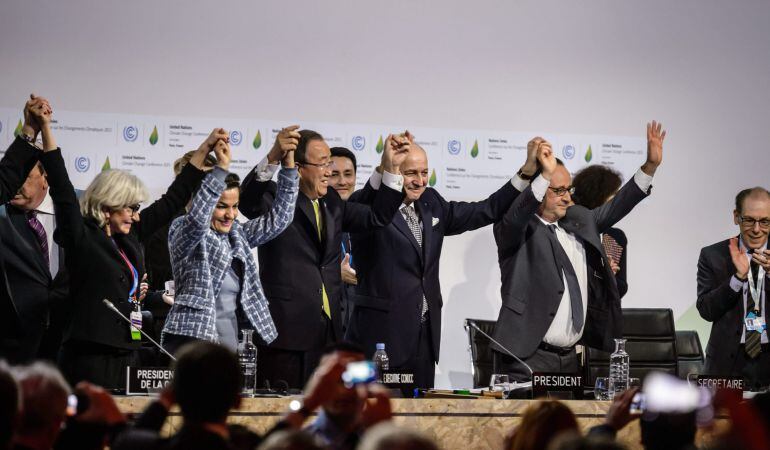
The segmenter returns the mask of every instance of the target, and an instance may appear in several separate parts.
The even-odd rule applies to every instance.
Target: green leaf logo
[[[254,149],[258,149],[261,147],[262,141],[261,132],[259,129],[254,139],[252,144],[254,148]]]
[[[154,126],[153,130],[149,138],[149,143],[154,146],[158,141],[158,133],[157,126]]]
[[[437,179],[435,169],[433,169],[431,175],[429,179],[429,186],[432,187],[436,185]]]
[[[470,154],[473,158],[475,158],[477,157],[479,153],[478,144],[477,140],[475,140],[471,151]]]
[[[591,161],[592,157],[592,150],[590,144],[584,158],[587,163]]]
[[[20,119],[17,126],[14,131],[14,137],[18,137],[21,133],[23,125],[22,122],[22,120]]]
[[[379,139],[375,148],[377,153],[380,154],[382,153],[384,149],[384,145],[382,135],[380,135]]]
[[[103,165],[101,170],[103,171],[107,170],[110,170],[111,168],[109,157],[107,157],[105,162]]]

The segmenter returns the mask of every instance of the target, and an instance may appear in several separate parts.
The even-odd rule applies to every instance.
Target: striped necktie
[[[50,268],[49,251],[47,239],[47,234],[42,224],[37,217],[37,211],[27,211],[26,214],[27,222],[34,233],[47,268]]]

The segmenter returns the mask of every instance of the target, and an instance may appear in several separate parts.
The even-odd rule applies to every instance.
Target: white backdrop
[[[699,248],[737,231],[731,220],[732,198],[741,187],[768,184],[770,128],[766,124],[770,111],[770,3],[761,0],[726,2],[712,0],[625,2],[590,0],[582,2],[538,1],[394,1],[382,3],[356,1],[158,2],[4,0],[0,5],[0,106],[21,106],[29,91],[48,95],[56,108],[73,111],[189,117],[262,118],[281,123],[314,122],[393,124],[427,128],[524,131],[553,134],[643,136],[645,120],[660,119],[669,130],[664,165],[656,175],[654,195],[621,224],[629,238],[629,289],[624,306],[672,306],[681,328],[708,328],[694,310],[696,262]],[[442,352],[437,385],[467,386],[470,376],[463,317],[495,318],[499,304],[499,275],[491,232],[487,229],[446,240],[441,273],[445,301]],[[443,192],[448,197],[464,199],[462,192]]]

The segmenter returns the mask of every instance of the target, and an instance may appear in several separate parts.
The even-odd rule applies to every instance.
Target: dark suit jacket
[[[8,283],[2,287],[10,292],[22,331],[22,336],[6,342],[16,349],[6,347],[10,354],[15,353],[16,361],[27,361],[38,357],[39,348],[50,321],[50,308],[64,302],[68,295],[68,281],[64,264],[63,253],[60,253],[60,268],[58,273],[52,277],[40,251],[36,236],[28,224],[25,212],[9,204],[0,207],[0,238],[4,250],[5,274]],[[52,251],[60,251],[57,245]]]
[[[319,242],[314,210],[310,199],[300,191],[294,217],[289,227],[278,237],[258,248],[258,254],[261,282],[269,302],[271,315],[278,331],[278,337],[270,346],[284,350],[309,351],[325,344],[317,342],[321,325],[320,317],[322,303],[321,284],[325,286],[330,305],[332,325],[336,339],[342,338],[342,322],[340,308],[340,301],[342,285],[340,270],[341,258],[340,254],[342,231],[362,231],[384,226],[390,222],[402,200],[403,194],[386,186],[381,186],[371,207],[342,200],[337,192],[330,188],[326,196],[319,201],[323,218],[324,234]],[[275,182],[258,182],[253,170],[243,182],[239,209],[251,220],[270,208],[275,196]]]
[[[32,146],[22,139],[16,138],[6,151],[0,162],[0,204],[4,204],[10,200],[22,186],[31,170],[37,162],[37,157],[41,154],[40,150]],[[8,286],[8,281],[5,268],[4,254],[6,253],[0,240],[0,339],[9,338],[18,338],[22,336],[22,326]]]
[[[546,227],[535,214],[540,204],[535,197],[530,186],[519,196],[501,221],[495,224],[494,229],[502,280],[502,305],[493,337],[519,357],[528,357],[534,353],[551,324],[558,308],[565,288],[561,272],[558,268]],[[575,235],[582,241],[586,251],[588,282],[587,316],[582,339],[584,344],[608,351],[614,350],[614,338],[622,336],[622,315],[617,285],[600,241],[600,234],[620,220],[647,196],[632,179],[624,185],[612,201],[593,210],[577,205],[568,208],[566,215],[559,223],[566,231]],[[502,351],[498,346],[492,345],[495,350]]]
[[[101,302],[107,298],[127,317],[133,307],[127,300],[133,279],[115,244],[124,251],[141,276],[145,272],[140,244],[173,218],[176,212],[183,208],[205,174],[189,163],[162,197],[140,212],[140,221],[133,224],[130,234],[117,234],[112,241],[94,220],[81,215],[75,192],[67,174],[61,152],[57,150],[39,156],[48,174],[50,193],[56,208],[57,229],[54,238],[67,252],[66,267],[70,277],[70,290],[72,318],[65,333],[64,343],[85,343],[121,349],[137,349],[140,341],[131,341],[129,325]]]
[[[737,271],[729,254],[729,239],[711,245],[702,249],[698,260],[697,283],[697,292],[698,296],[696,305],[702,318],[712,323],[711,331],[706,350],[705,372],[714,375],[731,375],[735,359],[738,354],[743,326],[743,319],[746,313],[743,306],[742,291],[736,292],[730,287],[730,280]],[[770,279],[766,274],[766,286]]]
[[[346,338],[362,345],[369,355],[374,352],[376,343],[384,341],[391,365],[396,367],[404,364],[418,347],[423,293],[428,303],[434,354],[438,360],[441,331],[441,310],[443,303],[439,279],[439,266],[444,237],[458,234],[491,224],[500,219],[519,193],[509,181],[487,199],[479,202],[447,202],[435,189],[427,188],[415,205],[422,222],[422,250],[414,237],[400,211],[396,212],[390,225],[381,229],[352,234],[353,248],[358,280],[353,299],[353,310]],[[365,187],[351,196],[350,202],[370,202],[374,191],[368,182]]]
[[[628,291],[627,276],[627,264],[628,242],[627,238],[624,232],[620,229],[612,227],[605,231],[605,234],[611,236],[623,250],[619,264],[620,270],[615,274],[615,278],[620,298],[622,299]]]

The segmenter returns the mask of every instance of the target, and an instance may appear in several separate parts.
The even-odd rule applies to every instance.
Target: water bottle
[[[610,355],[609,394],[614,398],[615,394],[620,393],[628,389],[629,385],[629,371],[630,359],[628,354],[625,350],[626,339],[614,339],[616,344],[616,350]]]
[[[253,396],[255,391],[256,381],[257,347],[252,343],[252,338],[254,330],[248,329],[241,330],[242,338],[238,345],[238,357],[240,366],[242,382],[242,395],[247,396]]]
[[[373,360],[375,367],[377,379],[381,382],[383,382],[383,377],[385,372],[389,370],[389,359],[387,354],[385,350],[385,343],[376,343],[376,351],[373,356]]]

